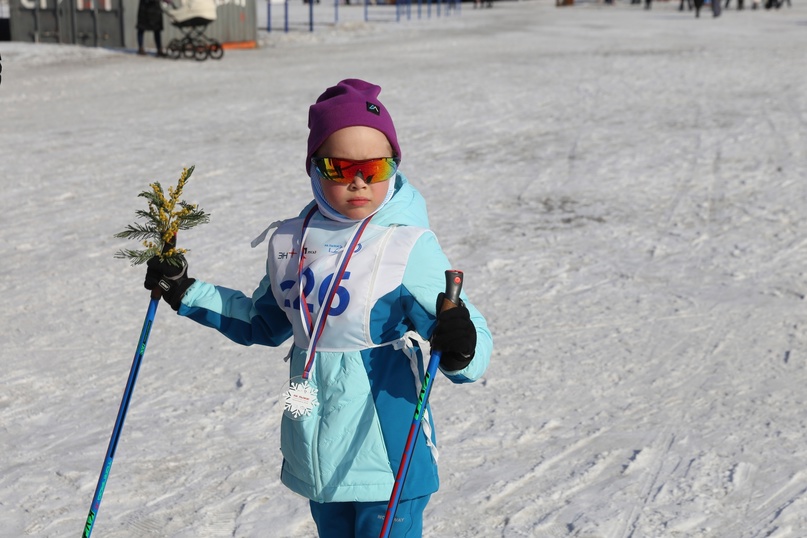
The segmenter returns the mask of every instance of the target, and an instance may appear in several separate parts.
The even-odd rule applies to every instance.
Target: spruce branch
[[[184,168],[176,187],[169,187],[166,193],[160,183],[156,181],[150,184],[151,190],[141,192],[138,196],[147,199],[148,210],[136,210],[136,216],[146,222],[129,224],[125,229],[114,236],[119,238],[140,240],[145,248],[140,250],[122,249],[115,254],[115,258],[130,260],[132,266],[144,263],[154,256],[175,265],[181,265],[185,260],[186,249],[175,248],[175,240],[178,230],[187,230],[209,221],[209,215],[195,205],[180,199],[184,188],[194,169],[194,165],[189,168]]]

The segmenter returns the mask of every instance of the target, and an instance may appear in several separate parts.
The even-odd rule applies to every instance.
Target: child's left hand
[[[438,313],[437,323],[431,338],[432,349],[441,351],[440,366],[447,371],[456,371],[464,369],[473,359],[477,340],[476,329],[470,318],[470,314],[465,304]]]

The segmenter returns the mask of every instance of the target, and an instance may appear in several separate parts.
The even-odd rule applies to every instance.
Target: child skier
[[[280,222],[269,240],[267,273],[251,296],[187,277],[187,266],[174,267],[156,257],[149,261],[145,287],[163,289],[163,297],[178,314],[214,328],[237,343],[279,346],[292,337],[289,383],[281,427],[282,483],[307,498],[321,538],[378,537],[420,391],[426,341],[442,352],[440,370],[454,383],[474,382],[484,374],[493,347],[485,320],[463,293],[460,307],[437,313],[438,296],[445,287],[445,271],[451,267],[429,226],[424,200],[398,169],[402,154],[391,117],[378,98],[380,87],[358,79],[347,79],[326,90],[309,109],[309,136],[305,165],[315,199],[296,217]],[[427,413],[411,461],[390,537],[421,537],[423,511],[432,493],[438,490],[437,457],[434,431]]]

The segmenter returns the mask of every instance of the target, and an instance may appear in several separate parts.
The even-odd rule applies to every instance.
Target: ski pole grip
[[[456,270],[448,270],[445,272],[446,284],[443,301],[440,310],[441,312],[449,309],[458,307],[460,303],[460,295],[462,288],[464,275],[462,271]]]
[[[175,233],[171,241],[165,243],[162,249],[161,253],[164,255],[176,246],[177,233]],[[158,285],[155,288],[151,290],[151,299],[159,300],[162,296],[162,291]]]

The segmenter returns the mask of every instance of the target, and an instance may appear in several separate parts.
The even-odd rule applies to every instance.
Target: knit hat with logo
[[[389,141],[395,156],[400,159],[401,152],[393,122],[387,110],[378,99],[381,87],[359,79],[346,79],[322,93],[317,100],[309,109],[308,126],[310,130],[308,140],[308,148],[306,162],[306,172],[310,175],[311,158],[317,150],[331,134],[345,127],[364,126],[376,129],[384,134]]]

